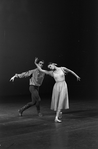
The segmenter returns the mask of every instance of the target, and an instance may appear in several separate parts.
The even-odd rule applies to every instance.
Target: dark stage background
[[[97,51],[98,45],[97,46],[98,33],[97,10],[97,1],[71,0],[61,0],[63,1],[49,0],[50,1],[42,0],[0,0],[0,97],[0,101],[4,100],[9,101],[7,97],[16,96],[29,96],[29,78],[15,79],[15,83],[9,82],[10,78],[16,73],[21,73],[35,68],[34,61],[35,57],[37,57],[44,60],[45,62],[44,68],[47,69],[48,62],[54,62],[58,64],[58,66],[63,66],[67,67],[77,73],[81,77],[81,81],[78,83],[76,79],[73,75],[69,74],[66,77],[66,81],[68,85],[69,94],[70,100],[79,99],[77,100],[86,99],[96,100],[98,96],[97,92],[98,82],[98,74],[97,67],[98,59],[97,61],[98,55]],[[40,96],[46,96],[51,97],[52,88],[55,81],[50,76],[46,76],[42,85],[40,89]]]

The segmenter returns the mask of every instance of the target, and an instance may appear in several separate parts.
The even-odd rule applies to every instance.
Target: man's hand
[[[15,78],[16,76],[17,78],[17,74],[16,74],[12,77],[11,77],[10,81],[12,81],[13,82]]]
[[[35,58],[35,64],[37,64],[38,58]]]

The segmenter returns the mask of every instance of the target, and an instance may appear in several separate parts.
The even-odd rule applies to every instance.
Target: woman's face
[[[54,64],[50,64],[49,63],[48,68],[53,70],[55,68]]]

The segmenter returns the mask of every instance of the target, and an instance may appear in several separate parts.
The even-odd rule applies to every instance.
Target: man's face
[[[42,68],[44,63],[45,62],[41,61],[37,64]]]

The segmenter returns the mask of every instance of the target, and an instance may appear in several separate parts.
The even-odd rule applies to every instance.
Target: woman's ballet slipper
[[[59,117],[61,120],[62,116],[62,112],[59,113]]]
[[[57,118],[55,118],[55,122],[61,123],[62,121]]]
[[[18,110],[18,114],[21,118],[22,117],[22,113],[24,113],[20,110],[22,109]]]

